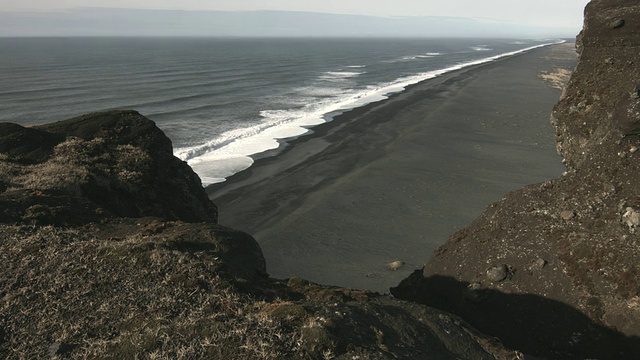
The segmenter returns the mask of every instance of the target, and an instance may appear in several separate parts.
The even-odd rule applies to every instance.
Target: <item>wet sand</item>
[[[415,85],[389,99],[341,114],[333,121],[313,128],[313,134],[293,140],[275,157],[260,157],[251,168],[207,189],[219,209],[221,224],[246,231],[258,240],[266,257],[268,272],[275,278],[302,277],[315,282],[385,292],[425,262],[433,251],[455,231],[467,225],[489,205],[511,190],[556,177],[565,170],[555,150],[554,131],[549,122],[550,112],[562,93],[539,75],[557,72],[558,68],[573,69],[577,59],[567,44],[532,50],[528,53],[457,71]],[[398,270],[389,270],[385,264],[400,260],[406,264]]]

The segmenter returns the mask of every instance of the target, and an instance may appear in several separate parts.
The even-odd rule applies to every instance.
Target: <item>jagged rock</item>
[[[626,136],[637,133],[639,129],[637,102],[630,98],[629,89],[635,89],[640,75],[640,68],[633,65],[640,43],[640,39],[637,35],[640,30],[640,25],[635,19],[637,11],[633,2],[629,0],[613,2],[593,1],[587,5],[587,15],[584,28],[576,43],[581,50],[581,58],[589,61],[579,61],[571,81],[562,98],[553,110],[552,120],[556,128],[558,150],[564,158],[569,169],[574,169],[582,162],[597,157],[604,161],[603,156],[621,146],[618,142]],[[612,18],[617,19],[620,14],[625,14],[626,24],[623,28],[613,30],[609,25]],[[579,104],[584,104],[586,112],[572,112],[571,109]],[[607,58],[616,59],[612,64],[604,64]]]
[[[391,292],[398,297],[427,304],[459,315],[482,331],[498,337],[509,346],[538,357],[559,359],[588,358],[612,359],[640,357],[640,323],[629,319],[640,319],[640,281],[640,262],[639,241],[635,231],[640,219],[635,207],[640,195],[640,184],[637,180],[640,168],[637,150],[640,146],[640,102],[634,94],[640,74],[637,58],[640,47],[640,8],[635,0],[592,0],[586,7],[584,28],[575,43],[580,54],[578,65],[551,116],[556,132],[557,147],[567,166],[567,173],[544,186],[532,185],[510,193],[497,203],[490,205],[482,215],[466,228],[453,235],[430,258],[420,274],[414,273]],[[487,259],[499,259],[515,268],[528,270],[512,274],[495,289],[482,289],[487,298],[480,302],[469,302],[468,285],[487,281]],[[530,254],[543,254],[550,264],[541,271],[533,271],[543,266],[543,261],[532,264]],[[610,22],[623,16],[625,20],[624,27]]]

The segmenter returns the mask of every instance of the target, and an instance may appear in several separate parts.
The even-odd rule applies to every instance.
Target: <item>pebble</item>
[[[573,211],[569,210],[565,210],[561,212],[560,215],[563,220],[569,220],[573,219],[576,215],[577,214]]]
[[[534,261],[533,265],[535,269],[542,269],[546,266],[548,262],[544,259],[543,258],[539,258]]]
[[[499,282],[507,278],[508,273],[508,269],[507,265],[503,264],[499,265],[495,265],[487,269],[486,274],[487,277],[490,281],[495,282]]]

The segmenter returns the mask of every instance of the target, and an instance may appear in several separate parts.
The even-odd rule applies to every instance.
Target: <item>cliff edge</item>
[[[202,187],[198,177],[187,164],[172,156],[172,142],[149,120],[134,111],[113,111],[88,115],[48,125],[27,128],[14,124],[0,123],[0,359],[40,358],[189,359],[356,359],[389,359],[425,357],[436,359],[512,359],[520,354],[503,347],[498,340],[481,334],[458,317],[444,312],[369,292],[317,285],[298,278],[279,282],[268,277],[261,249],[250,235],[217,225],[217,211]]]
[[[563,157],[568,170],[562,177],[512,192],[490,207],[468,227],[451,236],[445,244],[436,250],[422,270],[417,271],[391,291],[397,297],[430,305],[459,315],[481,330],[504,341],[506,345],[544,358],[596,358],[603,359],[640,358],[640,184],[637,180],[640,168],[640,66],[638,59],[640,40],[640,4],[630,0],[592,0],[586,8],[584,28],[578,38],[579,63],[553,112],[551,120],[556,130],[558,151]]]

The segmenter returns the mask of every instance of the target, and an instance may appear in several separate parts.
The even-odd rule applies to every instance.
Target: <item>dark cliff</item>
[[[208,199],[196,174],[183,162],[173,156],[171,141],[149,120],[134,111],[115,111],[90,115],[29,129],[15,124],[0,124],[0,358],[155,358],[209,359],[352,358],[512,359],[519,353],[505,349],[497,340],[481,334],[458,317],[433,309],[368,292],[316,285],[300,279],[279,281],[268,278],[261,249],[252,236],[217,225],[216,206]]]
[[[9,123],[0,124],[0,154],[1,158],[0,187],[3,191],[0,195],[0,222],[21,222],[29,220],[37,224],[76,225],[109,217],[134,217],[153,216],[190,222],[217,222],[217,209],[207,196],[198,177],[187,164],[173,157],[172,143],[155,124],[134,111],[114,111],[105,113],[92,114],[69,120],[31,128]]]
[[[578,37],[579,63],[551,117],[557,136],[557,147],[567,166],[567,172],[560,178],[512,192],[491,206],[468,227],[451,236],[445,244],[436,250],[423,269],[413,274],[391,292],[397,297],[430,305],[459,315],[484,332],[502,339],[507,345],[531,354],[548,358],[599,358],[603,359],[640,358],[640,184],[637,180],[640,169],[640,48],[640,3],[628,0],[592,0],[586,8],[584,30]]]

